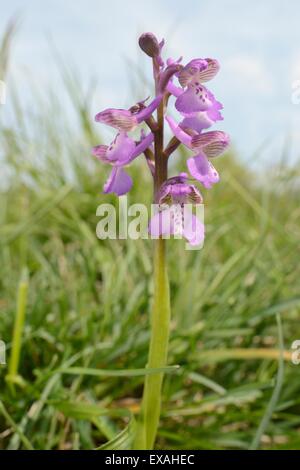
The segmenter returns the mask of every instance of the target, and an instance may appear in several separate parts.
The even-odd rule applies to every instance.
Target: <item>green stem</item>
[[[166,253],[165,240],[161,239],[155,240],[154,255],[154,292],[153,307],[151,321],[151,336],[147,368],[153,368],[164,367],[167,362],[170,316],[170,307],[169,286],[166,263]],[[141,413],[141,420],[138,424],[136,440],[134,446],[135,449],[153,449],[159,421],[161,405],[161,393],[163,378],[163,373],[160,373],[145,377],[145,382]]]
[[[151,338],[149,352],[148,368],[162,367],[166,365],[168,348],[170,317],[170,305],[169,286],[166,262],[166,251],[165,240],[160,239],[155,242],[154,265],[154,293],[153,308],[151,322]],[[163,373],[145,377],[145,405],[146,443],[147,449],[152,449],[154,444],[159,421],[161,404],[161,393],[163,378]]]

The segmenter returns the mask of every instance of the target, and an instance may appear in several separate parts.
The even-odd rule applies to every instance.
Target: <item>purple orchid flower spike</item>
[[[193,157],[188,159],[187,164],[190,174],[197,180],[202,183],[204,187],[211,188],[211,186],[219,181],[219,176],[217,171],[209,160],[222,154],[226,150],[229,145],[230,141],[228,134],[222,131],[210,131],[202,134],[190,135],[183,130],[171,117],[167,116],[166,119],[169,124],[172,131],[177,138],[180,141],[189,148],[193,150],[196,155]]]
[[[160,236],[168,237],[174,235],[184,236],[191,246],[196,246],[202,244],[204,239],[204,226],[194,214],[186,206],[186,204],[196,203],[199,204],[203,201],[202,195],[194,185],[187,183],[188,179],[187,174],[183,173],[176,177],[170,178],[160,187],[159,198],[160,210],[152,217],[149,226],[149,231],[151,235],[157,238]]]
[[[140,124],[144,121],[148,119],[157,108],[162,100],[162,95],[158,95],[147,107],[144,104],[146,100],[138,103],[129,109],[130,110],[109,108],[105,110],[98,113],[95,117],[95,121],[103,123],[122,131],[128,132],[133,130]]]
[[[104,145],[100,145],[93,148],[92,152],[97,158],[103,162],[111,164],[114,167],[109,177],[104,186],[104,193],[115,193],[120,196],[130,191],[133,183],[131,177],[124,171],[123,167],[129,164],[152,144],[154,137],[152,133],[150,133],[146,136],[138,143],[129,137],[126,132],[123,131],[118,133],[112,143],[108,146]]]
[[[153,258],[153,309],[151,319],[151,337],[147,364],[150,369],[166,367],[170,319],[170,293],[166,263],[167,255],[166,244],[164,238],[185,238],[191,246],[201,248],[204,240],[204,225],[197,216],[203,199],[196,185],[198,181],[207,189],[220,179],[210,160],[221,154],[229,146],[229,137],[225,132],[219,131],[202,132],[219,120],[223,119],[221,114],[222,106],[204,84],[215,76],[220,68],[218,62],[213,59],[194,59],[185,65],[180,64],[182,59],[174,60],[170,58],[165,63],[162,57],[164,40],[159,41],[153,33],[148,32],[139,37],[139,46],[152,62],[155,97],[147,107],[145,99],[128,109],[107,109],[97,114],[96,120],[117,129],[118,133],[110,145],[99,145],[93,149],[93,153],[99,160],[112,166],[112,171],[104,186],[104,193],[115,193],[119,196],[125,194],[131,189],[133,181],[124,169],[143,152],[153,183],[153,198],[159,209],[151,218],[148,229],[155,240]],[[134,450],[149,450],[154,448],[161,407],[161,396],[163,373],[146,376],[144,386],[144,391],[132,446]],[[194,153],[187,161],[187,166],[193,178],[189,178],[187,172],[168,179],[169,158],[182,143]],[[175,96],[175,108],[181,115],[181,121],[178,125],[171,117],[166,116],[168,107],[172,101],[171,95]],[[165,121],[166,119],[174,135],[165,146]],[[140,129],[140,139],[137,143],[128,133],[135,130],[140,125],[144,125]],[[151,130],[146,135],[145,126]]]

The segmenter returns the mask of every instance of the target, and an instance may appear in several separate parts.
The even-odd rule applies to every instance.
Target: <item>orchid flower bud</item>
[[[154,34],[150,32],[148,32],[141,35],[138,42],[140,47],[148,56],[153,58],[159,56],[160,52],[160,46],[158,41]]]

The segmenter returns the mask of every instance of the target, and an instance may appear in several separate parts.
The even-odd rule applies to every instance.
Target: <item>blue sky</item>
[[[15,79],[43,89],[51,85],[58,86],[57,69],[50,44],[54,43],[66,63],[74,64],[79,72],[84,87],[94,77],[97,81],[97,91],[92,105],[94,113],[105,107],[120,107],[132,105],[133,96],[132,83],[137,83],[136,93],[139,100],[151,91],[137,81],[136,66],[147,72],[149,64],[137,47],[137,38],[140,33],[149,30],[166,39],[166,56],[178,57],[183,54],[185,62],[194,57],[213,57],[219,60],[222,68],[218,76],[207,85],[224,105],[224,120],[218,128],[226,129],[231,135],[234,144],[244,159],[250,163],[256,150],[267,140],[268,144],[260,156],[265,161],[279,160],[284,140],[288,134],[292,139],[292,155],[297,158],[300,153],[300,106],[292,103],[292,87],[294,82],[300,79],[300,2],[296,0],[285,2],[281,0],[185,0],[138,0],[11,0],[1,5],[0,32],[4,28],[7,21],[13,14],[18,13],[22,20],[14,50],[11,73]]]

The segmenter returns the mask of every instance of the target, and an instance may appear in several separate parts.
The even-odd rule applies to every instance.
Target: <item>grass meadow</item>
[[[82,92],[76,74],[61,65],[62,91],[69,101],[74,119],[69,119],[55,91],[36,92],[32,98],[32,109],[25,108],[15,86],[10,95],[11,116],[8,124],[0,107],[1,192],[0,199],[0,339],[6,343],[6,364],[0,365],[0,449],[130,449],[141,398],[149,341],[149,316],[152,292],[152,245],[150,240],[98,240],[95,233],[97,223],[96,208],[102,202],[118,203],[115,197],[102,195],[102,186],[107,176],[106,167],[92,160],[90,148],[102,140],[90,109],[91,96]],[[300,449],[300,366],[292,363],[292,342],[300,338],[300,266],[299,259],[300,207],[299,166],[285,165],[287,149],[283,148],[274,157],[278,164],[259,164],[256,171],[232,150],[215,163],[222,181],[210,191],[205,190],[206,243],[201,251],[186,251],[183,242],[172,240],[168,243],[169,274],[171,286],[172,319],[168,366],[179,366],[167,370],[163,392],[163,408],[157,443],[157,449]],[[135,182],[128,201],[149,203],[151,199],[151,181],[141,157],[130,170]],[[1,76],[5,77],[11,31],[1,43]],[[184,169],[185,155],[174,163],[174,169]],[[260,159],[259,149],[252,159]]]

